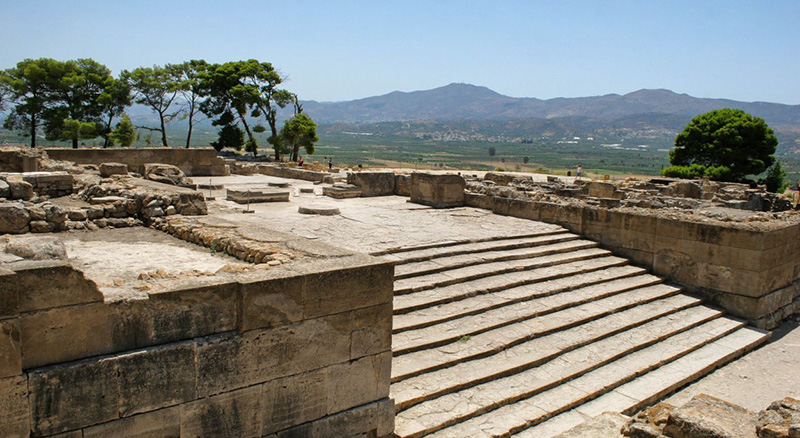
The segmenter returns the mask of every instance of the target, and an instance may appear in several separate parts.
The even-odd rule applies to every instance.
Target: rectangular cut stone
[[[154,347],[117,357],[120,382],[120,416],[124,417],[169,406],[186,402],[196,398],[196,374],[195,365],[196,347],[194,343],[181,343],[158,347]]]
[[[256,385],[240,390],[226,393],[182,405],[180,422],[181,436],[194,437],[217,437],[221,438],[248,437],[260,437],[264,435],[263,426],[266,409],[263,398],[263,385]]]
[[[361,187],[361,197],[382,196],[395,195],[395,176],[393,172],[350,172],[347,177],[347,183]]]
[[[278,438],[319,438],[342,437],[385,437],[394,432],[394,404],[389,398],[383,400],[354,408],[350,410],[326,417],[316,421],[277,433]]]
[[[202,397],[212,395],[343,362],[350,361],[350,349],[351,315],[346,313],[308,320],[282,327],[264,330],[252,330],[239,335],[234,334],[210,338],[198,345],[198,396]]]
[[[322,194],[326,196],[337,199],[343,199],[356,198],[362,196],[362,191],[360,187],[350,184],[340,184],[338,183],[328,187],[323,187]]]
[[[0,277],[0,289],[16,291],[18,298],[18,312],[26,312],[84,303],[103,302],[103,296],[98,290],[94,282],[85,278],[82,272],[76,270],[68,263],[57,261],[25,261],[14,264],[15,276],[6,276]]]
[[[82,435],[77,435],[78,438],[104,438],[108,437],[123,438],[179,438],[181,434],[180,407],[173,407],[137,415],[84,429]]]
[[[372,306],[392,301],[394,266],[389,263],[383,263],[366,266],[326,271],[308,275],[305,292],[304,303],[304,318],[311,318]]]
[[[243,190],[227,189],[227,200],[235,202],[239,204],[273,202],[288,202],[290,194],[288,190],[279,189],[257,188]]]
[[[240,287],[242,299],[242,315],[239,330],[244,331],[261,328],[263,329],[277,327],[297,322],[303,319],[304,296],[305,292],[307,276],[301,275],[291,277],[274,279],[247,281],[243,282]]]
[[[153,344],[190,339],[197,337],[234,330],[237,324],[239,308],[238,303],[238,283],[225,281],[217,284],[203,286],[189,285],[171,290],[167,293],[160,293],[150,294],[146,304],[152,319]]]
[[[11,438],[26,438],[30,436],[30,418],[28,396],[28,385],[27,376],[21,375],[12,377],[0,379],[0,436]]]
[[[148,345],[151,337],[151,323],[145,307],[141,302],[107,304],[99,303],[65,307],[25,314],[20,319],[22,338],[22,361],[24,369],[79,359],[112,352],[128,350]],[[67,338],[71,342],[63,342]]]
[[[20,375],[22,371],[21,346],[21,339],[19,325],[19,319],[8,319],[6,320],[0,320],[0,378]]]
[[[118,418],[118,398],[120,381],[117,375],[116,361],[112,358],[91,360],[39,369],[29,373],[29,381],[31,416],[31,430],[38,435],[48,435],[80,428],[113,420]]]
[[[382,399],[389,396],[389,386],[391,371],[391,352],[386,352],[378,355],[364,357],[352,362],[331,366],[328,370],[328,403],[327,412],[331,414]]]
[[[392,314],[392,303],[386,303],[381,305],[360,309],[352,312],[353,319],[350,355],[351,360],[363,357],[391,350]]]
[[[271,381],[263,385],[264,389],[263,399],[265,404],[264,428],[263,433],[277,432],[324,417],[328,412],[328,368],[326,368]]]
[[[410,198],[411,202],[431,206],[435,208],[442,208],[459,207],[465,205],[465,195],[464,191],[466,184],[464,179],[460,175],[448,174],[435,174],[415,172],[411,177],[411,194]]]

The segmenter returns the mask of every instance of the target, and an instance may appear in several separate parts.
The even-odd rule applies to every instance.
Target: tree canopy
[[[686,176],[693,177],[704,176],[714,180],[731,181],[742,181],[748,175],[756,175],[761,173],[775,161],[774,155],[778,142],[772,129],[768,127],[764,120],[740,110],[725,108],[696,116],[675,139],[675,147],[669,153],[672,166],[664,169],[663,174],[667,176]]]
[[[291,152],[291,160],[297,161],[300,147],[303,147],[308,154],[314,154],[314,145],[319,139],[316,132],[316,124],[310,117],[303,113],[299,113],[290,119],[286,121],[280,132],[280,140]]]

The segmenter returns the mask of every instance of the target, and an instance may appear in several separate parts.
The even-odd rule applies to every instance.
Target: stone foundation
[[[166,281],[148,292],[102,291],[67,263],[26,261],[4,264],[0,277],[0,437],[71,437],[140,436],[152,432],[159,436],[206,437],[384,437],[393,432],[394,406],[388,397],[391,365],[392,265],[367,256],[349,256],[303,264],[293,264],[292,269],[255,272],[232,277]]]
[[[431,206],[435,208],[445,208],[456,207],[465,205],[465,181],[460,175],[446,174],[435,174],[414,172],[411,176],[410,187],[410,202]]]
[[[395,174],[391,172],[350,172],[347,177],[347,183],[361,187],[361,197],[382,196],[389,196],[395,194]]]
[[[144,174],[144,165],[148,163],[160,163],[173,165],[179,167],[187,176],[224,176],[230,173],[223,160],[217,156],[216,150],[209,148],[127,148],[85,149],[49,148],[46,151],[50,159],[74,162],[81,164],[92,164],[97,165],[111,162],[125,164],[130,171]]]

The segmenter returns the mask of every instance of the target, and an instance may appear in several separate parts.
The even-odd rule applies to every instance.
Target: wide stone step
[[[500,353],[471,361],[458,363],[450,367],[419,375],[393,384],[392,391],[396,409],[401,410],[423,401],[448,393],[537,366],[573,350],[580,349],[586,346],[602,344],[604,339],[622,340],[618,347],[628,347],[639,340],[624,331],[643,337],[657,333],[673,333],[721,316],[721,312],[702,306],[695,306],[670,312],[656,312],[626,319],[610,316],[559,332],[537,338],[504,350]]]
[[[458,340],[465,336],[470,336],[503,326],[543,316],[563,309],[576,308],[586,303],[597,302],[608,305],[602,300],[627,290],[626,295],[614,303],[618,307],[639,303],[654,296],[659,297],[668,293],[677,293],[677,289],[667,285],[650,286],[638,288],[625,279],[577,289],[567,292],[518,303],[476,314],[462,317],[418,329],[397,333],[392,336],[392,345],[396,355],[411,351],[440,345]],[[644,278],[644,284],[652,284],[654,279]]]
[[[608,256],[574,261],[523,271],[513,272],[490,276],[442,287],[394,296],[394,314],[405,313],[466,298],[477,295],[489,293],[524,285],[552,280],[572,275],[597,271],[627,264],[627,260],[619,257]]]
[[[459,268],[437,273],[420,276],[394,281],[394,293],[398,295],[436,288],[501,274],[506,273],[525,271],[533,269],[571,262],[611,255],[610,251],[598,248],[591,248],[579,250],[573,250],[568,247],[564,247],[554,254],[550,254],[532,258],[499,262],[493,262]]]
[[[570,381],[450,426],[431,434],[424,433],[416,436],[445,437],[507,437],[536,425],[550,418],[573,409],[587,415],[595,411],[588,402],[601,396],[610,398],[622,396],[633,400],[646,394],[665,394],[673,389],[669,382],[688,382],[735,358],[765,341],[764,334],[748,328],[740,328],[720,338],[727,330],[723,328],[706,330],[705,326],[700,326],[651,346],[627,355]],[[615,410],[613,403],[602,403],[597,399],[598,406],[602,405],[603,410]],[[648,374],[658,376],[648,379]],[[398,417],[398,425],[403,423]]]
[[[658,319],[628,331],[565,353],[539,366],[505,377],[496,377],[483,383],[455,392],[451,392],[412,407],[398,414],[396,433],[404,437],[424,436],[430,433],[497,409],[529,398],[597,370],[622,358],[664,342],[670,345],[662,350],[665,354],[675,355],[661,360],[671,360],[682,354],[686,354],[689,348],[697,348],[741,327],[741,322],[718,317],[720,312],[704,312],[695,308],[667,317]],[[688,340],[692,347],[687,347]]]
[[[628,293],[637,297],[626,297],[614,296],[562,310],[532,319],[501,327],[475,335],[458,337],[456,341],[436,347],[401,355],[395,354],[392,364],[392,383],[396,382],[428,372],[449,367],[460,362],[486,357],[536,338],[559,332],[609,316],[614,316],[602,323],[621,330],[682,309],[698,305],[701,300],[677,293],[681,290],[664,286],[655,286]],[[559,336],[551,339],[560,340]]]
[[[375,256],[384,256],[399,263],[423,260],[427,257],[435,257],[440,254],[453,255],[460,250],[464,253],[473,252],[482,248],[493,248],[506,243],[510,243],[557,234],[569,233],[566,229],[558,225],[541,223],[537,231],[506,236],[495,236],[477,239],[449,240],[414,246],[408,246],[388,249],[371,253]]]
[[[579,236],[569,233],[561,233],[526,240],[524,246],[513,249],[497,248],[488,248],[478,251],[455,255],[443,255],[436,258],[396,265],[395,272],[395,279],[400,279],[438,272],[459,267],[463,267],[482,263],[530,258],[548,253],[539,247],[578,240]],[[597,246],[595,242],[583,240],[580,246],[587,247]]]
[[[492,293],[473,296],[465,299],[394,316],[393,323],[393,332],[398,333],[409,330],[423,328],[465,316],[477,314],[500,308],[505,309],[511,305],[528,301],[538,298],[559,294],[586,292],[588,287],[606,290],[609,294],[661,283],[662,278],[644,274],[644,269],[628,266],[624,266],[591,273],[571,276],[544,283],[525,285]],[[576,296],[571,295],[574,304],[580,304]]]

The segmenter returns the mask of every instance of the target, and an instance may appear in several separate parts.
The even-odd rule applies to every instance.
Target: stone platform
[[[239,204],[259,203],[270,202],[289,202],[290,191],[271,188],[255,188],[242,190],[229,188],[227,191],[227,200],[235,202]]]

